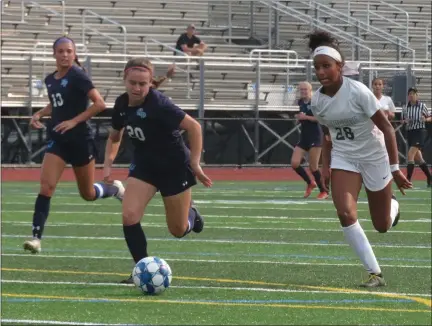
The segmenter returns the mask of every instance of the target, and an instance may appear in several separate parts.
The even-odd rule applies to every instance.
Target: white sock
[[[354,224],[347,227],[342,227],[345,238],[348,243],[358,256],[363,264],[368,273],[380,274],[381,270],[379,266],[376,258],[372,248],[360,224],[359,224],[357,220]]]
[[[399,205],[398,201],[393,198],[391,200],[391,212],[390,210],[391,223],[390,228],[394,222],[399,210]]]

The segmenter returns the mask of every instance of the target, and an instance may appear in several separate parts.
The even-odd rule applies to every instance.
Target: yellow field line
[[[365,291],[350,289],[330,287],[301,285],[278,283],[259,281],[236,280],[232,279],[212,278],[186,277],[178,276],[173,279],[186,280],[205,281],[221,283],[234,283],[239,284],[260,285],[271,286],[294,287],[306,289],[322,290],[341,293],[365,293]],[[102,275],[125,276],[129,276],[129,274],[112,272],[90,272],[78,271],[56,270],[23,269],[19,268],[1,268],[2,271],[30,272],[51,273],[73,274],[78,275]],[[422,298],[413,296],[409,296],[376,292],[370,292],[371,295],[399,299],[405,299],[412,300],[432,308],[432,303],[431,299]]]
[[[138,299],[112,298],[93,298],[81,297],[59,296],[37,295],[6,293],[2,293],[2,297],[28,298],[39,299],[56,299],[60,300],[95,301],[118,302],[148,303],[156,303],[177,304],[223,306],[239,306],[248,307],[255,306],[266,307],[289,308],[312,309],[348,310],[367,311],[394,312],[425,313],[430,313],[430,310],[410,309],[392,309],[384,308],[362,307],[328,306],[297,305],[283,304],[259,304],[237,303],[213,302],[191,301],[182,301],[158,299],[150,299],[146,298]]]
[[[392,298],[397,299],[405,299],[412,300],[419,303],[423,304],[429,307],[432,307],[432,303],[431,299],[428,299],[419,297],[394,294],[375,292],[370,292],[372,296],[373,295]],[[347,293],[364,293],[364,291],[352,289],[348,289],[328,287],[317,286],[299,285],[294,285],[294,286],[305,289],[324,290],[342,293],[340,292]]]

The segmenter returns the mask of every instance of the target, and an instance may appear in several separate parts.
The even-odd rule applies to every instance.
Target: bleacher
[[[66,21],[65,31],[88,53],[122,54],[124,46],[121,25],[127,30],[127,55],[132,56],[148,54],[155,61],[158,74],[163,74],[173,59],[162,57],[172,55],[176,39],[189,23],[195,23],[200,37],[209,45],[206,57],[211,56],[213,64],[207,64],[205,70],[205,108],[235,108],[252,109],[256,103],[249,92],[255,82],[256,73],[252,65],[242,64],[224,67],[224,63],[236,58],[248,58],[251,49],[267,47],[269,7],[262,1],[255,1],[253,15],[254,23],[253,42],[250,38],[250,1],[233,1],[231,5],[231,45],[228,38],[228,6],[226,1],[211,1],[149,0],[144,2],[135,0],[120,1],[106,0],[85,1],[76,0],[65,3]],[[38,1],[43,7],[25,3],[25,22],[21,22],[21,1],[5,1],[2,25],[2,106],[18,107],[27,105],[29,64],[17,54],[8,54],[8,51],[20,51],[24,55],[33,49],[47,51],[46,58],[50,58],[52,41],[61,34],[61,18],[57,13],[63,12],[60,3],[53,1]],[[161,89],[185,108],[196,109],[199,99],[199,69],[194,60],[188,72],[180,63],[175,77]],[[108,59],[100,57],[92,61],[91,74],[97,86],[110,106],[122,89],[121,73],[123,66],[122,58]],[[416,0],[416,5],[394,0],[388,2],[410,12],[410,41],[409,46],[416,50],[417,67],[421,68],[426,56],[425,44],[421,42],[425,35],[427,22],[432,6],[424,0]],[[308,53],[304,37],[310,30],[310,25],[292,15],[281,15],[279,27],[280,48],[295,50],[301,58],[308,58]],[[266,86],[261,98],[263,107],[270,102],[272,90],[280,90],[286,80],[286,72],[280,68],[266,68],[261,75],[261,83]],[[394,61],[396,57],[395,48],[374,35],[364,34],[365,44],[373,49],[374,60]],[[415,71],[417,82],[423,98],[430,104],[430,72]],[[54,70],[54,61],[43,63],[37,60],[32,67],[34,81],[43,80],[44,75]],[[371,2],[369,8],[398,22],[404,19],[402,13],[397,10],[391,11],[380,2]],[[331,24],[349,33],[356,32],[353,27],[331,16],[320,15],[319,20],[326,24]],[[285,5],[296,11],[313,16],[313,11],[306,1],[281,1]],[[351,0],[349,9],[352,17],[360,19],[364,14],[365,2]],[[305,69],[290,69],[289,83],[294,84],[305,79]],[[33,106],[38,107],[47,102],[44,92],[34,87]],[[340,0],[323,2],[334,9],[347,12],[347,2]],[[349,59],[352,51],[352,45],[342,41],[341,48]],[[401,49],[401,61],[411,61],[409,50]],[[404,30],[395,27],[386,31],[397,36],[403,36]],[[381,20],[371,19],[373,25],[385,29]],[[85,38],[82,37],[83,13],[86,21]],[[379,71],[391,78],[392,71]],[[364,50],[360,49],[361,60],[366,59]],[[117,24],[104,20],[101,16],[111,19]]]

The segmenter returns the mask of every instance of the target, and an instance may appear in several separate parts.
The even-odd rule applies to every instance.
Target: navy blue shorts
[[[96,146],[93,139],[88,140],[59,142],[57,141],[50,141],[47,146],[46,153],[50,153],[55,155],[59,157],[64,160],[68,164],[70,164],[75,167],[79,167],[84,166],[88,164],[95,159],[96,153]]]
[[[302,132],[300,136],[300,138],[296,146],[297,146],[306,151],[308,151],[313,147],[321,147],[322,145],[322,134],[318,135],[309,135]]]
[[[427,130],[425,129],[415,129],[413,130],[409,130],[407,133],[407,139],[408,147],[416,147],[420,149],[423,149],[427,135]]]
[[[163,171],[153,167],[147,166],[143,164],[136,164],[132,163],[129,169],[129,177],[132,177],[150,184],[156,187],[163,197],[173,196],[183,192],[196,184],[196,178],[189,164],[181,164],[180,166],[176,166],[171,169]]]

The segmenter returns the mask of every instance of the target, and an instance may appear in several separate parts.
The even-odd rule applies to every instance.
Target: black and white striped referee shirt
[[[408,103],[402,110],[402,120],[408,120],[407,126],[407,130],[411,130],[422,129],[426,128],[425,122],[423,121],[423,117],[429,117],[430,115],[429,111],[427,107],[424,103],[418,101],[414,104]]]

